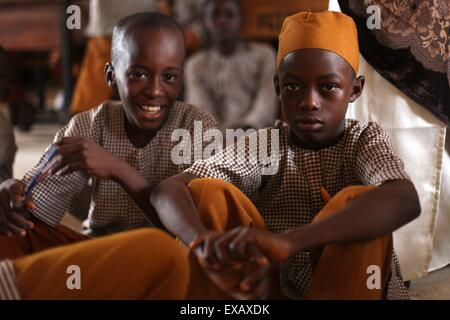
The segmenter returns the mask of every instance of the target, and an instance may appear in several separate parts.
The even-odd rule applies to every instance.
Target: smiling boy
[[[54,170],[57,174],[47,177],[33,191],[34,204],[27,198],[24,204],[23,194],[25,186],[37,170],[38,165],[25,175],[23,181],[9,180],[1,184],[0,229],[0,257],[17,257],[58,245],[86,239],[88,237],[76,233],[58,224],[72,200],[82,189],[90,177],[93,177],[93,195],[88,218],[85,222],[86,234],[92,236],[107,234],[145,226],[162,226],[148,200],[153,187],[165,178],[182,171],[186,166],[174,164],[171,160],[171,152],[177,141],[171,141],[172,130],[182,128],[193,132],[195,120],[202,121],[203,130],[215,127],[215,122],[209,115],[195,107],[176,100],[182,88],[183,68],[185,57],[185,45],[182,31],[170,18],[158,13],[140,13],[123,18],[113,31],[111,62],[105,65],[105,77],[108,84],[121,97],[119,102],[107,101],[97,108],[77,115],[56,134],[54,141],[62,158],[60,166]],[[27,216],[25,206],[29,207],[32,217]]]
[[[292,299],[310,298],[353,299],[408,298],[407,291],[403,284],[398,263],[393,252],[391,232],[419,216],[420,207],[416,191],[404,169],[402,161],[396,156],[388,134],[377,123],[361,124],[355,120],[345,119],[347,106],[361,95],[364,84],[364,76],[357,76],[359,53],[356,28],[352,19],[343,14],[334,12],[303,12],[286,18],[281,31],[277,64],[278,71],[274,78],[275,88],[287,123],[273,128],[280,130],[278,171],[272,176],[261,175],[262,166],[257,164],[227,163],[220,161],[222,154],[197,162],[184,173],[165,180],[152,193],[151,200],[166,228],[192,247],[205,270],[224,270],[237,262],[248,263],[252,255],[250,250],[261,250],[279,269],[279,285],[283,296]],[[370,272],[374,266],[380,267],[379,283],[374,290],[367,285]],[[248,285],[260,282],[269,275],[263,272],[257,276],[250,275],[251,282],[243,283],[250,294],[257,290]],[[255,204],[259,217],[251,210],[243,209],[243,204],[249,201],[241,192],[250,197],[258,193]],[[254,226],[225,231],[238,225]],[[222,180],[201,179],[197,178],[214,178]]]

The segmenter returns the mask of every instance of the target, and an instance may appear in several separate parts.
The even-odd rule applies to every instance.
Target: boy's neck
[[[239,42],[240,41],[234,41],[232,42],[221,42],[223,43],[217,42],[215,45],[215,46],[219,53],[223,56],[229,56],[233,54],[237,49]]]
[[[342,140],[345,135],[345,131],[344,129],[341,133],[332,139],[323,143],[319,144],[320,143],[306,143],[302,141],[291,131],[290,130],[291,139],[294,143],[294,144],[303,149],[318,151],[332,147],[336,145]]]
[[[136,126],[129,123],[125,115],[125,129],[127,137],[134,147],[138,148],[142,148],[146,146],[153,139],[157,132],[158,131],[146,131],[141,129]]]

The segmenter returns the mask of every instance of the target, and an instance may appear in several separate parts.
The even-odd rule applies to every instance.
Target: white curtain
[[[357,119],[362,122],[375,121],[379,123],[390,133],[395,149],[404,162],[407,170],[418,191],[422,210],[420,217],[394,233],[394,246],[399,258],[403,275],[406,280],[413,280],[421,277],[428,272],[445,266],[450,263],[450,141],[446,141],[446,134],[450,140],[446,125],[421,106],[405,95],[370,66],[361,55],[359,74],[366,77],[366,84],[362,95],[355,103],[351,104],[347,113],[347,117]],[[330,10],[340,11],[337,0],[330,0]]]

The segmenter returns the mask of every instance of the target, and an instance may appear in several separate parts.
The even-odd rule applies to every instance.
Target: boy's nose
[[[158,77],[153,77],[155,78],[151,79],[146,87],[146,94],[147,94],[151,97],[155,97],[162,96],[163,94],[163,89],[161,81],[162,80]]]
[[[303,96],[302,102],[300,106],[304,111],[314,111],[319,110],[319,104],[317,96],[314,90],[309,90],[304,93],[304,98]]]

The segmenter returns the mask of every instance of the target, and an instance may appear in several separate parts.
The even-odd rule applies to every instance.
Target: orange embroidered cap
[[[336,53],[349,63],[357,75],[359,64],[359,51],[357,31],[356,26],[352,18],[342,13],[330,11],[312,12],[302,12],[289,16],[284,20],[281,31],[279,35],[279,47],[277,59],[278,68],[285,56],[291,52],[301,49],[310,48],[314,48],[326,50]]]

